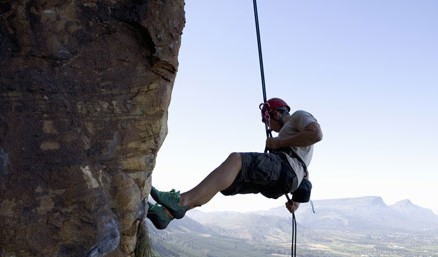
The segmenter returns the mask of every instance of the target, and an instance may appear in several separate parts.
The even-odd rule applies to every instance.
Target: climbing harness
[[[260,69],[262,86],[263,98],[263,103],[259,107],[262,113],[262,120],[265,125],[266,137],[272,137],[272,134],[269,125],[270,116],[269,111],[271,106],[267,100],[266,91],[266,87],[265,82],[263,60],[261,42],[260,31],[259,26],[257,6],[257,1],[253,0],[254,13],[256,30],[257,38],[258,49]],[[291,256],[296,257],[296,247],[297,229],[297,225],[294,211],[292,213],[292,233],[291,252]],[[287,194],[285,194],[287,199],[290,204],[292,201]],[[265,147],[265,152],[269,151]]]

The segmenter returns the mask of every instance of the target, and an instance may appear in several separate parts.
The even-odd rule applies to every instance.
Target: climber
[[[270,130],[278,133],[278,137],[268,137],[266,141],[266,148],[270,151],[263,153],[231,153],[225,161],[215,169],[193,189],[181,194],[174,190],[167,192],[161,192],[152,186],[151,195],[156,202],[155,204],[149,203],[147,216],[158,230],[166,228],[172,219],[181,219],[188,210],[202,205],[208,202],[219,192],[225,195],[230,195],[252,193],[260,193],[266,197],[275,199],[287,193],[294,193],[308,176],[307,168],[312,158],[314,144],[322,140],[322,132],[317,121],[310,113],[300,110],[290,114],[290,108],[286,102],[279,98],[272,98],[259,106],[262,112],[262,120]],[[292,214],[299,206],[300,200],[293,199],[286,203],[286,207]]]

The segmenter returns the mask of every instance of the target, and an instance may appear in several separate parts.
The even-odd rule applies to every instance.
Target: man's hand
[[[275,138],[268,137],[266,140],[266,148],[271,150],[275,150],[276,149],[281,148],[280,145],[279,139],[275,137]]]
[[[287,209],[288,209],[290,213],[294,213],[299,207],[300,203],[291,201],[287,201],[285,205]]]

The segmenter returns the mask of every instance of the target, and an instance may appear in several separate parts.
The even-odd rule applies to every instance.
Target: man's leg
[[[187,192],[177,196],[176,192],[160,192],[153,188],[151,194],[156,195],[152,197],[159,203],[149,206],[147,216],[158,229],[163,229],[167,227],[170,221],[174,218],[182,218],[187,210],[204,204],[211,200],[217,193],[231,186],[238,174],[242,166],[240,153],[231,153],[227,159],[218,167],[214,170],[200,183],[195,187]],[[179,197],[179,203],[173,201]]]
[[[242,164],[241,157],[240,153],[231,153],[225,161],[208,175],[204,180],[195,187],[187,192],[181,194],[181,198],[180,203],[181,206],[188,206],[190,210],[195,207],[200,206],[206,203],[212,199],[217,193],[229,187],[233,183],[239,172],[241,168]]]

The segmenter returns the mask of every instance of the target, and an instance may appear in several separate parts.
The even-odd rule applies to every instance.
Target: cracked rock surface
[[[167,111],[178,66],[178,54],[184,22],[184,0],[170,1],[147,0],[131,1],[77,0],[6,1],[0,1],[0,256],[59,256],[136,256],[139,230],[147,207],[145,201],[150,188],[150,176],[155,164],[156,155],[167,133]]]

